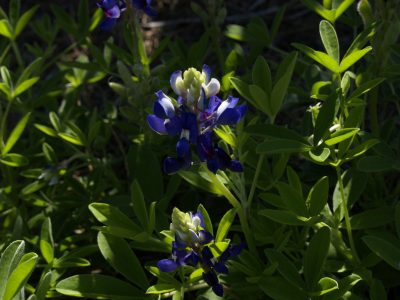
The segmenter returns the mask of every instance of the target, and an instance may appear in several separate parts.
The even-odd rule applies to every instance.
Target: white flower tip
[[[217,79],[213,78],[212,78],[205,88],[206,93],[206,97],[208,98],[214,96],[219,93],[220,87],[220,83]]]

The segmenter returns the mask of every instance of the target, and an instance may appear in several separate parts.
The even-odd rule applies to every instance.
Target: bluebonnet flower
[[[126,9],[126,1],[122,0],[101,0],[97,2],[97,6],[103,10],[105,18],[100,25],[100,29],[105,30],[109,30],[116,24],[116,20],[120,17],[122,12]],[[137,9],[142,10],[149,16],[153,17],[157,15],[156,11],[150,7],[152,0],[131,0],[133,6]]]
[[[206,161],[208,169],[214,173],[219,169],[223,170],[228,169],[235,172],[242,172],[243,168],[242,164],[236,160],[232,160],[228,154],[221,148],[213,143],[213,133],[209,131],[199,136],[197,146],[199,158],[202,162]]]
[[[177,158],[167,157],[164,162],[164,171],[167,173],[174,173],[191,165],[188,159],[191,159],[190,150],[190,145],[197,145],[198,155],[202,162],[206,161],[209,169],[215,173],[219,169],[223,170],[228,169],[235,172],[243,172],[243,167],[237,160],[232,160],[228,154],[221,148],[215,145],[213,141],[214,137],[212,133],[215,128],[220,125],[234,125],[238,123],[247,111],[247,105],[236,106],[240,99],[230,96],[224,101],[216,96],[220,89],[220,84],[218,80],[211,77],[211,69],[205,64],[200,72],[194,68],[190,68],[185,71],[175,71],[170,78],[170,84],[173,91],[177,94],[178,98],[175,105],[171,99],[161,91],[156,93],[157,99],[153,107],[153,113],[147,117],[147,121],[151,129],[160,134],[179,135],[179,139],[176,149],[181,148],[182,138],[185,138],[189,143],[185,143],[185,151],[180,151]]]
[[[174,208],[172,215],[172,222],[170,226],[171,231],[175,234],[175,241],[172,242],[172,253],[171,258],[159,260],[157,265],[160,270],[164,272],[171,272],[184,265],[196,266],[199,262],[203,270],[202,276],[206,282],[218,296],[223,296],[223,288],[218,279],[217,272],[225,274],[229,273],[226,265],[227,260],[239,254],[244,246],[243,244],[234,246],[230,245],[218,258],[214,257],[208,245],[212,243],[214,239],[211,233],[206,230],[203,217],[200,211],[194,214],[181,212],[178,208]]]

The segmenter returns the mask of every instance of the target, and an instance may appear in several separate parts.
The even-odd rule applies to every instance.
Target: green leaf
[[[89,28],[89,32],[91,32],[95,30],[100,23],[102,19],[104,13],[103,12],[101,8],[97,8],[94,13],[91,19],[90,25]]]
[[[17,23],[15,28],[14,39],[16,39],[20,34],[25,27],[33,16],[38,8],[39,8],[39,5],[36,5],[30,9],[23,14],[19,19]]]
[[[205,179],[204,177],[197,173],[189,171],[181,171],[177,174],[192,185],[199,188],[211,193],[218,195],[223,195],[223,193],[218,187],[218,186],[213,183],[209,178]]]
[[[140,186],[138,182],[135,180],[131,185],[130,189],[131,193],[131,200],[135,214],[144,229],[149,229],[149,225],[148,214],[144,197]]]
[[[204,221],[205,225],[205,229],[213,235],[214,235],[213,230],[213,228],[211,220],[207,211],[203,205],[201,204],[200,203],[196,211],[198,211],[202,214]]]
[[[287,92],[291,78],[293,73],[297,58],[297,52],[293,52],[286,57],[279,68],[283,74],[277,81],[274,86],[272,90],[271,95],[269,99],[271,103],[270,104],[272,116],[276,116],[281,107],[284,97]]]
[[[45,298],[46,294],[50,287],[51,283],[52,272],[50,271],[49,271],[41,278],[37,287],[35,291],[35,295],[37,299],[38,300],[45,300]]]
[[[330,155],[331,153],[330,149],[325,147],[321,148],[322,147],[317,147],[316,149],[312,149],[312,150],[308,152],[308,154],[312,160],[313,160],[316,162],[321,163],[325,162]]]
[[[237,148],[237,145],[235,135],[231,132],[227,132],[223,129],[218,128],[214,128],[213,130],[217,135],[222,140],[234,148]]]
[[[376,78],[371,80],[370,80],[361,84],[349,97],[349,99],[356,98],[357,98],[373,89],[374,88],[385,80],[385,78]]]
[[[384,238],[379,237],[370,235],[362,237],[362,239],[366,245],[370,248],[370,250],[390,265],[397,270],[400,270],[400,248],[390,242]]]
[[[24,255],[15,269],[11,274],[8,279],[7,285],[2,300],[12,300],[16,295],[24,286],[29,278],[35,267],[39,258],[37,254],[32,252]]]
[[[354,2],[356,0],[343,0],[340,5],[336,8],[335,13],[335,20],[339,18]]]
[[[314,130],[314,135],[313,139],[314,145],[318,145],[318,143],[329,129],[333,122],[335,117],[335,112],[337,97],[337,93],[333,93],[335,94],[330,95],[325,102],[324,102],[316,120],[316,122]]]
[[[7,96],[7,100],[9,100],[10,101],[12,97],[11,94],[11,89],[4,83],[0,82],[0,90]]]
[[[309,213],[312,216],[319,214],[326,204],[328,199],[329,187],[329,181],[327,176],[324,176],[311,188],[307,198],[306,203],[308,207]]]
[[[299,177],[295,171],[289,165],[287,168],[287,176],[289,183],[290,186],[295,189],[300,196],[303,196],[302,185],[301,181]]]
[[[17,124],[10,134],[3,149],[2,150],[2,155],[4,155],[8,153],[19,139],[23,132],[26,126],[29,119],[31,113],[27,113]]]
[[[296,140],[282,139],[269,139],[259,144],[256,149],[257,153],[271,154],[292,153],[299,153],[306,152],[312,149],[312,147],[306,143],[300,142]]]
[[[139,260],[135,254],[131,249],[129,245],[124,239],[99,232],[97,238],[99,248],[103,256],[112,267],[133,283],[145,290],[149,285],[147,278],[144,272]]]
[[[289,282],[294,285],[300,288],[304,288],[304,283],[299,273],[299,272],[293,263],[283,254],[277,251],[272,249],[267,249],[266,252],[267,256],[271,262],[272,263],[276,262],[277,264],[278,262],[278,270],[281,275]]]
[[[57,137],[58,136],[57,131],[52,128],[51,128],[47,126],[35,123],[34,125],[37,129],[46,134],[53,137]]]
[[[377,139],[370,139],[366,141],[350,150],[346,153],[346,160],[350,160],[355,158],[363,154],[375,145],[379,143],[380,141]],[[341,155],[340,151],[339,150],[339,155]]]
[[[83,140],[82,142],[79,137],[75,135],[68,133],[57,133],[58,136],[62,139],[72,144],[74,144],[80,146],[84,146]]]
[[[262,88],[257,85],[253,84],[252,84],[250,85],[249,86],[249,90],[252,98],[257,105],[256,107],[258,107],[266,114],[271,118],[275,117],[274,116],[272,110],[270,101],[270,97]]]
[[[105,203],[93,203],[89,205],[89,209],[98,221],[108,226],[112,230],[116,230],[127,238],[134,239],[142,232],[141,228],[133,222],[124,214],[118,209]]]
[[[255,100],[253,100],[253,97],[250,92],[249,85],[240,79],[235,77],[231,77],[230,80],[231,83],[234,89],[245,99],[253,106],[261,110],[261,108]]]
[[[370,156],[364,157],[359,160],[357,164],[357,168],[361,171],[366,172],[380,172],[384,171],[391,170],[397,166],[398,169],[399,167],[399,162],[396,162],[392,157],[375,155],[374,156]]]
[[[305,294],[303,290],[295,286],[284,279],[280,277],[274,276],[263,276],[258,283],[262,291],[272,299],[277,300],[294,300],[292,299],[301,300],[306,300],[310,298]]]
[[[308,215],[306,205],[302,195],[298,193],[298,191],[293,187],[285,183],[282,182],[278,182],[276,186],[282,199],[286,206],[286,208],[290,210],[297,215],[302,216],[306,216]]]
[[[381,280],[373,279],[371,284],[369,292],[370,300],[375,300],[388,299],[387,296],[385,289],[385,287],[382,282]]]
[[[296,132],[285,127],[271,124],[259,124],[255,125],[251,125],[245,128],[245,132],[254,135],[274,138],[278,139],[282,139],[295,140],[302,143],[306,143],[306,140],[300,135]]]
[[[385,225],[394,221],[394,215],[393,208],[387,206],[383,206],[375,209],[366,210],[358,214],[352,215],[350,219],[352,229],[355,230],[366,229],[378,227]]]
[[[11,243],[4,251],[1,256],[0,261],[0,299],[2,299],[6,288],[7,281],[10,275],[18,264],[22,257],[24,253],[25,246],[25,242],[21,240],[18,240]]]
[[[365,48],[360,50],[355,51],[348,55],[349,56],[344,57],[340,63],[339,73],[340,71],[340,73],[344,72],[359,60],[365,55],[373,49],[371,48],[373,47],[369,46]]]
[[[10,25],[8,21],[9,20],[3,19],[1,20],[0,21],[0,35],[2,35],[10,39],[14,38],[13,37],[12,30]]]
[[[343,297],[355,284],[361,280],[361,277],[355,274],[351,274],[351,275],[339,280],[338,284],[339,288],[334,290],[328,294],[324,295],[323,300],[333,300],[342,299],[342,295]]]
[[[326,8],[316,1],[314,0],[303,0],[304,3],[312,10],[318,14],[325,19],[331,22],[335,22],[336,18],[335,17],[335,11]]]
[[[319,51],[317,51],[307,46],[297,43],[292,43],[293,46],[301,51],[309,57],[318,63],[322,65],[333,72],[334,73],[339,73],[340,71],[339,64],[331,57],[327,54],[323,52]]]
[[[322,42],[328,55],[332,58],[338,63],[340,62],[340,58],[339,43],[337,35],[335,30],[331,23],[325,20],[322,20],[319,25],[319,29]]]
[[[223,242],[227,235],[236,215],[236,209],[232,208],[224,214],[218,226],[218,227],[216,235],[215,242]]]
[[[42,65],[43,61],[43,59],[42,57],[38,57],[27,66],[22,72],[18,79],[18,80],[16,84],[18,86],[23,82],[30,78],[32,74],[39,73],[38,70]]]
[[[331,134],[330,138],[324,141],[327,146],[332,146],[350,138],[354,137],[360,130],[359,128],[344,128],[339,130],[338,130]]]
[[[75,275],[60,281],[56,286],[56,291],[64,295],[78,297],[87,297],[97,299],[126,299],[124,300],[133,299],[140,299],[144,294],[138,289],[127,283],[113,277],[97,274],[84,275]]]
[[[375,22],[372,24],[362,32],[355,38],[350,46],[344,56],[345,57],[349,56],[352,53],[363,48],[374,36],[376,33],[378,22]]]
[[[83,258],[77,257],[71,257],[67,255],[68,256],[64,256],[59,259],[54,259],[53,264],[53,268],[58,268],[63,269],[67,268],[86,267],[90,266],[90,262],[87,260]]]
[[[174,291],[175,289],[176,291],[176,286],[172,284],[163,283],[159,283],[157,284],[152,286],[147,289],[146,294],[161,294]]]
[[[53,261],[54,257],[54,242],[53,238],[52,229],[51,219],[47,217],[44,221],[42,225],[40,239],[40,248],[42,255],[48,264],[49,264]]]
[[[311,292],[310,293],[311,296],[321,296],[339,289],[338,282],[335,280],[331,278],[327,277],[322,277],[318,282],[316,289]]]
[[[289,211],[285,210],[268,209],[264,209],[258,212],[259,214],[268,218],[276,222],[281,224],[292,225],[298,225],[303,226],[307,224],[311,219],[309,218],[299,217],[297,216],[293,213]]]
[[[253,66],[252,73],[252,77],[253,83],[260,87],[261,88],[268,94],[271,92],[272,88],[272,83],[271,72],[267,62],[262,56],[258,56],[258,57]]]
[[[19,154],[13,153],[9,153],[5,155],[0,157],[0,162],[11,167],[21,167],[26,165],[30,162],[29,161],[25,156]]]
[[[310,292],[316,289],[318,281],[322,272],[324,263],[329,250],[330,240],[330,230],[328,227],[324,226],[313,236],[306,251],[304,258],[304,274],[307,285]]]
[[[33,86],[39,79],[39,77],[34,77],[29,79],[28,79],[19,84],[14,91],[12,95],[14,97],[16,97],[24,92]]]

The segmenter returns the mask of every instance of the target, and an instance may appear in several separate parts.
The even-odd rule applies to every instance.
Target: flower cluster
[[[171,89],[179,96],[176,102],[161,91],[156,92],[157,99],[153,107],[153,114],[149,115],[147,119],[150,128],[160,134],[173,136],[178,135],[179,139],[176,146],[177,157],[167,157],[164,161],[164,172],[173,174],[183,168],[187,168],[192,165],[191,145],[195,145],[200,161],[206,162],[209,170],[215,173],[219,169],[223,170],[228,169],[237,172],[243,171],[243,167],[239,161],[231,159],[227,153],[214,142],[213,129],[220,125],[235,125],[244,115],[247,109],[246,105],[236,106],[240,99],[229,96],[224,102],[216,96],[221,88],[218,80],[211,77],[211,69],[205,64],[201,72],[194,68],[190,68],[184,72],[178,70],[172,74],[170,80]]]
[[[100,28],[104,30],[108,30],[112,28],[115,24],[117,19],[121,16],[121,14],[126,8],[126,2],[119,0],[101,0],[97,2],[97,6],[103,10],[105,17],[104,21],[100,24]],[[152,17],[156,16],[156,11],[151,8],[151,4],[152,0],[130,0],[132,4],[136,9],[144,11],[148,15]]]
[[[219,296],[223,296],[223,288],[218,279],[217,273],[228,274],[228,269],[226,265],[227,260],[239,254],[245,245],[229,245],[227,249],[218,257],[214,256],[210,248],[213,242],[214,238],[211,233],[206,230],[203,217],[199,211],[196,213],[185,213],[174,207],[172,215],[172,222],[170,228],[175,235],[175,241],[172,242],[172,254],[171,258],[161,260],[156,264],[160,270],[166,272],[170,272],[175,270],[182,265],[188,265],[195,266],[199,263],[203,270],[202,276],[206,283],[211,287],[215,294]]]

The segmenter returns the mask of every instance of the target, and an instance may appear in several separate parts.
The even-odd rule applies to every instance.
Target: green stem
[[[13,47],[14,54],[15,54],[18,65],[23,68],[24,66],[23,62],[18,46],[13,39],[11,42],[12,49]]]
[[[347,203],[344,192],[344,187],[340,168],[338,165],[335,169],[337,174],[342,201],[341,202],[342,208],[344,212],[345,216],[345,223],[349,241],[351,250],[356,264],[360,264],[360,260],[357,254],[354,241],[353,239],[352,232],[351,224],[349,215]]]
[[[256,187],[260,172],[261,172],[261,168],[264,160],[265,154],[261,154],[259,157],[258,162],[256,168],[255,174],[253,178],[253,180],[249,194],[247,202],[248,207],[252,207],[251,206],[253,200]]]
[[[2,116],[1,115],[2,119],[0,127],[0,149],[2,150],[4,146],[4,137],[6,126],[7,118],[11,107],[12,101],[8,101],[6,108],[3,115]]]
[[[3,65],[3,61],[8,53],[10,48],[11,48],[11,46],[9,43],[4,50],[1,56],[0,57],[0,65]]]

